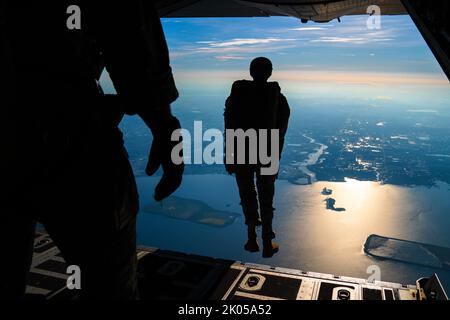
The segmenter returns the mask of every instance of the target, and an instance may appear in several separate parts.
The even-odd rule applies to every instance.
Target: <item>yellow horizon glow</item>
[[[275,81],[335,83],[342,84],[360,84],[377,86],[378,85],[423,85],[449,87],[449,81],[441,75],[437,74],[413,73],[393,73],[371,72],[337,71],[316,71],[294,70],[282,70],[275,71],[271,79]],[[176,79],[181,81],[186,80],[190,82],[206,82],[210,83],[215,80],[223,80],[233,81],[239,79],[249,79],[250,77],[247,70],[243,70],[207,71],[203,70],[199,71],[192,71],[179,71],[175,72]]]

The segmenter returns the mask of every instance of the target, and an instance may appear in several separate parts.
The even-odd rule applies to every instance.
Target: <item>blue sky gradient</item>
[[[320,101],[327,105],[336,100],[360,101],[370,105],[410,105],[416,107],[448,108],[450,99],[450,85],[434,56],[409,16],[382,16],[380,30],[368,30],[367,25],[368,16],[345,16],[340,23],[335,20],[325,24],[312,23],[302,24],[298,19],[289,17],[162,19],[163,25],[170,50],[171,62],[181,97],[178,104],[183,104],[186,97],[194,97],[202,104],[201,96],[212,95],[226,98],[234,80],[249,78],[248,67],[251,60],[258,56],[266,56],[274,62],[274,73],[272,80],[280,82],[284,92],[290,97]],[[102,81],[107,92],[113,92],[111,81],[105,76]]]
[[[175,68],[181,70],[223,70],[247,68],[249,62],[254,56],[264,55],[272,59],[278,70],[323,70],[413,73],[427,73],[442,75],[441,70],[409,16],[382,16],[381,30],[368,30],[365,16],[343,17],[341,24],[335,21],[325,24],[301,24],[298,19],[285,17],[257,18],[193,19],[163,19],[163,24],[171,51],[172,62]]]

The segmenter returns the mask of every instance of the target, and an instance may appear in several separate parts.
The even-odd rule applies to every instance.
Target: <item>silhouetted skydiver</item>
[[[163,176],[155,191],[155,200],[161,200],[177,189],[181,182],[184,166],[173,164],[169,155],[174,144],[170,140],[172,131],[181,125],[171,113],[170,105],[178,96],[169,62],[168,50],[160,20],[152,1],[113,2],[109,1],[15,1],[1,0],[0,5],[0,95],[3,116],[1,125],[2,175],[0,234],[2,260],[0,264],[0,297],[17,299],[24,296],[25,278],[30,266],[34,234],[35,221],[41,222],[61,251],[67,263],[81,267],[81,296],[92,298],[119,298],[132,299],[137,296],[136,266],[136,216],[139,204],[135,182],[118,125],[124,113],[141,117],[153,132],[153,143],[146,172],[151,175],[162,165]],[[118,95],[104,96],[98,82],[104,66],[108,71]],[[66,13],[70,5],[79,5],[81,12],[81,29],[69,29],[66,23],[70,15]]]
[[[277,82],[267,82],[272,74],[272,64],[270,60],[262,56],[251,61],[250,71],[253,81],[236,81],[233,85],[230,97],[226,100],[225,115],[225,129],[241,129],[245,131],[249,129],[278,129],[280,141],[279,156],[282,150],[290,114],[290,108]],[[278,245],[271,240],[276,237],[272,229],[273,211],[273,200],[277,175],[262,175],[260,171],[262,163],[250,164],[248,156],[251,148],[258,146],[250,146],[247,141],[246,148],[247,158],[245,164],[237,164],[237,150],[235,146],[233,164],[226,163],[226,169],[229,174],[235,174],[246,223],[248,227],[248,241],[245,246],[246,250],[252,252],[260,251],[257,241],[256,226],[262,225],[263,257],[270,257],[278,251]],[[270,151],[270,139],[267,143]],[[258,198],[259,200],[259,213],[258,210]],[[255,175],[256,177],[256,189],[255,186]]]

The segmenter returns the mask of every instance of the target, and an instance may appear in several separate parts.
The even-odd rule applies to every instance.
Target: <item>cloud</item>
[[[223,41],[200,41],[196,43],[201,44],[206,44],[213,48],[234,47],[238,46],[255,45],[264,44],[268,44],[276,42],[293,41],[296,39],[271,38],[250,38],[242,39],[238,38],[236,39],[229,40]]]
[[[315,31],[326,30],[329,28],[319,27],[300,27],[298,28],[294,28],[288,30],[290,31]]]
[[[241,56],[227,55],[224,55],[220,56],[216,56],[215,58],[220,61],[224,61],[237,60],[245,60],[246,58]]]
[[[380,30],[372,31],[368,30],[365,20],[355,20],[350,22],[341,24],[332,28],[317,26],[310,27],[312,31],[316,31],[311,33],[303,33],[310,36],[308,43],[311,44],[333,44],[342,46],[347,45],[368,45],[372,44],[377,46],[381,43],[395,41],[399,33],[398,29],[392,28],[385,28]],[[302,29],[309,30],[308,26],[307,28],[300,28],[288,29],[291,31],[301,31]],[[396,46],[399,42],[395,42]]]
[[[393,100],[392,97],[386,96],[379,96],[375,97],[375,100],[385,101],[389,101]]]
[[[308,42],[310,43],[324,43],[347,44],[351,44],[360,45],[373,43],[378,42],[389,42],[394,40],[396,39],[390,38],[379,38],[372,36],[361,35],[357,36],[347,36],[349,37],[341,36],[340,37],[334,36],[324,36],[320,37],[317,39],[313,39]]]
[[[239,56],[236,54],[252,54],[256,53],[279,52],[282,50],[296,47],[295,41],[299,39],[284,38],[278,37],[277,38],[274,37],[270,38],[237,38],[229,40],[199,41],[195,42],[195,44],[188,47],[180,48],[183,54],[175,54],[175,56],[187,55],[208,54],[216,55],[219,57],[234,57]]]
[[[436,114],[440,113],[436,110],[426,109],[416,109],[414,110],[407,110],[407,112],[412,113],[423,113]]]
[[[366,43],[367,39],[359,37],[321,37],[318,39],[310,40],[311,43],[321,43],[319,42],[328,43],[354,43],[361,44]]]
[[[392,38],[380,38],[376,39],[370,39],[370,41],[375,42],[386,42],[393,41],[396,39]]]
[[[294,28],[287,29],[290,31],[318,31],[327,30],[330,28],[334,27],[334,25],[330,24],[322,24],[319,26],[305,26]]]

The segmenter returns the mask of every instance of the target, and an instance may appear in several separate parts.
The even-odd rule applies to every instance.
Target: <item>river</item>
[[[318,148],[315,149],[314,152],[310,153],[305,161],[299,164],[298,168],[310,178],[310,182],[313,183],[317,182],[316,175],[315,173],[308,169],[308,166],[311,166],[316,164],[327,149],[329,147],[325,145],[317,142],[316,141],[316,140],[312,138],[305,134],[302,136],[309,140],[310,143],[318,145]]]

